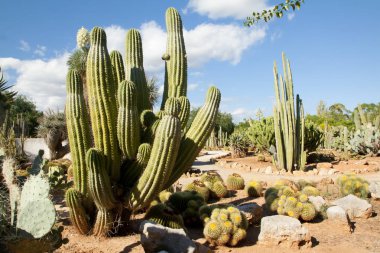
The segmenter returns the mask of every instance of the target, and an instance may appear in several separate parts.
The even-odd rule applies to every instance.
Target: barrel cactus
[[[340,193],[342,196],[346,196],[350,194],[352,194],[358,197],[363,198],[368,198],[369,192],[369,182],[355,175],[353,175],[347,174],[349,175],[344,175],[340,176],[337,180],[337,183],[339,187]]]
[[[228,176],[226,181],[227,187],[230,190],[240,190],[244,189],[244,179],[241,177],[242,176],[236,173],[234,173]]]
[[[182,21],[176,9],[170,7],[166,13],[168,36],[167,50],[163,58],[166,70],[164,93],[161,112],[154,114],[150,103],[143,63],[142,41],[140,33],[132,28],[127,35],[125,65],[119,52],[108,53],[106,34],[102,28],[96,27],[90,33],[90,47],[87,58],[86,83],[89,98],[88,113],[85,102],[81,79],[75,70],[70,70],[67,76],[67,88],[66,111],[68,134],[72,154],[74,186],[66,195],[73,223],[83,235],[91,231],[95,235],[106,235],[114,230],[113,224],[124,224],[127,220],[123,219],[125,213],[131,213],[146,207],[164,190],[171,186],[184,173],[189,169],[208,138],[214,126],[221,97],[220,91],[214,87],[209,88],[205,102],[195,117],[190,127],[184,130],[189,112],[189,102],[186,97],[187,83],[187,60],[182,28]],[[83,219],[83,214],[87,215],[88,219]]]

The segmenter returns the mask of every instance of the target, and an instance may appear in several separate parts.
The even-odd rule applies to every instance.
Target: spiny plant
[[[237,158],[241,157],[245,157],[247,153],[247,150],[249,146],[249,142],[248,138],[246,134],[242,132],[234,132],[229,136],[229,140],[228,143],[230,147],[232,154],[233,157]]]
[[[233,173],[227,177],[226,184],[228,189],[231,190],[240,190],[244,189],[244,180],[241,175],[237,174],[238,173]]]
[[[358,155],[362,155],[377,156],[380,150],[380,130],[372,125],[371,124],[362,125],[362,126],[351,134],[351,137],[347,146],[348,150],[349,150],[353,153]]]
[[[376,129],[380,129],[380,115],[372,115],[368,113],[365,113],[360,103],[357,108],[357,109],[354,110],[354,117],[355,127],[357,130],[361,128],[363,126],[365,126],[369,124],[375,128]]]
[[[249,181],[246,185],[245,187],[245,191],[247,195],[247,196],[252,197],[258,197],[262,196],[263,187],[261,182],[257,181]]]
[[[208,207],[207,206],[200,209],[200,214],[203,219],[205,224],[204,228],[203,233],[205,237],[211,245],[223,245],[236,246],[241,240],[245,239],[247,233],[247,229],[249,225],[246,216],[235,207],[232,205],[217,205]]]
[[[163,226],[172,228],[177,229],[184,229],[185,227],[184,222],[180,214],[179,214],[169,206],[163,203],[159,203],[156,205],[154,205],[149,208],[146,213],[144,219],[151,221],[152,221]]]
[[[344,175],[340,176],[337,180],[337,183],[339,187],[340,192],[342,196],[346,196],[352,194],[358,197],[363,198],[368,198],[369,192],[369,182],[355,175],[353,175],[347,174],[349,175]]]
[[[226,196],[228,192],[227,188],[224,184],[223,180],[219,174],[216,172],[210,171],[205,173],[201,175],[200,181],[209,189],[210,193],[210,197],[217,198],[222,198]]]
[[[188,191],[195,191],[201,195],[204,199],[206,203],[208,201],[210,192],[206,185],[203,182],[199,180],[194,180],[194,181],[184,186],[183,190]]]
[[[250,120],[249,123],[249,127],[247,130],[247,135],[250,140],[255,148],[260,152],[268,152],[270,147],[275,144],[275,139],[273,121],[273,117],[269,117],[265,118],[264,117],[259,120]]]
[[[163,190],[168,188],[184,173],[188,170],[204,145],[214,127],[221,97],[219,89],[213,87],[209,88],[205,103],[195,117],[190,127],[185,130],[190,108],[189,102],[186,97],[187,83],[187,58],[184,42],[181,17],[173,7],[166,10],[166,20],[168,35],[167,51],[162,58],[165,62],[165,83],[161,111],[154,115],[152,110],[143,63],[142,41],[140,33],[135,28],[128,31],[126,44],[125,67],[120,53],[108,53],[106,35],[103,29],[96,27],[91,31],[91,41],[86,64],[86,78],[89,101],[89,117],[87,117],[81,78],[73,69],[67,75],[66,117],[73,164],[74,188],[66,192],[73,224],[82,234],[107,235],[115,231],[115,224],[127,222],[129,215],[123,215],[145,208]],[[91,144],[90,125],[92,130],[94,148]]]
[[[278,75],[277,66],[275,62],[274,67],[274,83],[276,103],[273,109],[275,133],[276,145],[275,164],[279,169],[283,169],[290,171],[304,169],[306,161],[305,140],[305,121],[302,101],[299,97],[299,95],[296,96],[296,101],[294,101],[293,80],[289,61],[283,52],[282,56],[284,77]]]

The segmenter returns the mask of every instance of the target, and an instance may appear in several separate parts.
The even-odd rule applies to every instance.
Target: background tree
[[[19,95],[15,97],[15,98],[9,110],[9,118],[11,122],[14,122],[15,126],[19,128],[22,126],[18,126],[18,119],[22,118],[24,122],[25,132],[23,133],[27,136],[36,137],[37,133],[37,128],[39,124],[38,121],[43,116],[42,112],[38,111],[34,102],[23,95]]]
[[[0,125],[2,125],[5,119],[6,112],[9,108],[11,105],[13,101],[15,96],[16,96],[17,92],[12,91],[8,90],[14,86],[6,86],[7,82],[4,78],[2,71],[0,67]]]
[[[147,83],[148,88],[149,92],[149,102],[151,103],[152,107],[153,108],[156,103],[157,103],[160,96],[159,91],[159,89],[157,85],[157,78],[155,77],[150,77],[152,78],[148,78]]]
[[[283,17],[283,14],[291,9],[294,11],[295,9],[299,10],[301,6],[301,4],[304,4],[304,0],[286,0],[285,2],[275,5],[273,8],[268,10],[264,10],[260,12],[254,12],[253,11],[252,16],[248,17],[244,23],[244,25],[249,27],[252,26],[261,20],[267,22],[273,18],[274,17],[280,18]]]
[[[233,122],[232,116],[230,113],[222,112],[218,112],[218,113],[215,125],[215,132],[218,132],[219,128],[220,127],[221,127],[223,132],[225,132],[229,135],[233,133],[234,131],[235,125]],[[187,124],[187,128],[189,128],[195,116],[200,108],[199,107],[197,108],[193,108],[191,109],[189,119]]]

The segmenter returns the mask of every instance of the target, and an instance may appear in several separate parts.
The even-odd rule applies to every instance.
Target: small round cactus
[[[261,182],[255,181],[251,181],[247,183],[245,187],[245,191],[247,195],[247,196],[252,197],[258,197],[262,196],[263,187],[262,186]]]
[[[305,221],[309,221],[313,220],[316,216],[316,211],[314,205],[311,203],[303,203],[302,208],[301,215],[300,213],[301,218]]]
[[[212,187],[212,191],[215,195],[218,198],[222,198],[226,196],[228,192],[227,188],[226,187],[222,182],[218,181],[219,182],[214,183]]]
[[[221,223],[215,220],[210,220],[205,226],[203,232],[206,238],[206,239],[210,239],[215,240],[222,234],[222,229],[220,224]]]
[[[227,181],[227,188],[230,190],[240,190],[244,189],[244,179],[239,174],[235,173],[233,174],[228,176]]]
[[[183,190],[188,191],[195,191],[199,193],[204,199],[207,203],[209,196],[209,190],[204,183],[198,180],[194,180],[193,182],[187,185],[183,188]]]
[[[303,188],[302,193],[307,195],[308,196],[319,196],[320,194],[319,190],[316,188],[312,186],[307,186]]]

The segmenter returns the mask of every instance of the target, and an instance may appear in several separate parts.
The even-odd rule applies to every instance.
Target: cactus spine
[[[273,109],[276,145],[277,156],[275,160],[276,166],[281,169],[285,169],[290,172],[297,169],[303,169],[306,162],[306,153],[304,149],[304,143],[305,121],[302,101],[297,94],[296,99],[296,108],[294,108],[293,81],[289,62],[283,53],[282,58],[283,64],[284,78],[278,75],[277,66],[275,62],[274,67],[274,86],[275,90],[276,104]]]
[[[73,159],[82,174],[74,173],[75,188],[70,190],[66,196],[73,223],[83,235],[91,231],[95,235],[107,235],[113,229],[116,217],[124,217],[131,212],[144,208],[162,191],[172,184],[189,168],[208,138],[214,125],[221,97],[220,92],[217,88],[211,87],[208,92],[205,104],[198,113],[189,131],[182,130],[187,123],[190,105],[186,96],[186,57],[180,18],[177,11],[171,8],[168,12],[168,53],[165,57],[167,69],[165,89],[176,94],[164,97],[162,110],[156,116],[151,110],[143,65],[141,35],[134,28],[128,32],[126,45],[125,74],[123,79],[123,65],[120,53],[114,52],[108,55],[105,32],[96,26],[91,32],[91,46],[88,53],[86,74],[89,97],[90,121],[84,118],[85,106],[82,102],[81,90],[76,76],[69,73],[67,106],[69,121],[68,128],[72,136],[69,141],[74,152]],[[90,147],[90,132],[85,130],[90,124],[94,138],[94,147]],[[87,141],[85,145],[75,136],[83,136]],[[189,218],[193,214],[189,210]],[[119,218],[122,223],[124,218]]]

